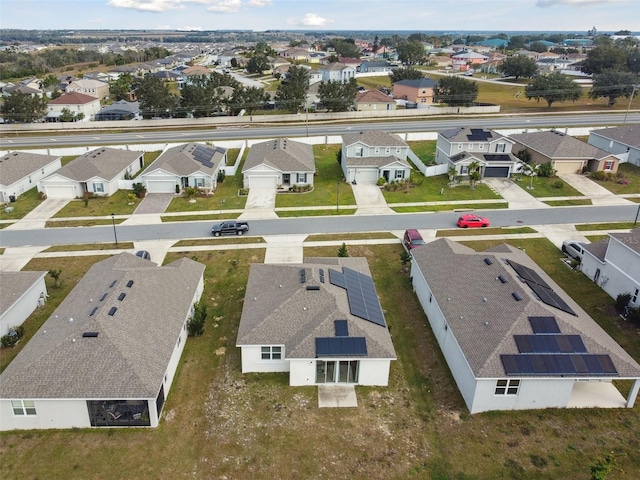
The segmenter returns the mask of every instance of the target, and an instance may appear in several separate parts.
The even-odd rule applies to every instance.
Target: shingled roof
[[[280,138],[259,143],[252,145],[245,161],[242,172],[263,164],[280,171],[285,172],[315,172],[315,163],[313,149],[311,145],[295,141],[285,138]]]
[[[146,169],[145,174],[160,169],[179,176],[188,176],[197,172],[201,172],[205,174],[212,175],[216,172],[220,165],[224,160],[227,150],[223,148],[193,143],[187,143],[189,144],[179,145],[166,150]]]
[[[45,167],[60,158],[60,156],[54,156],[18,151],[9,152],[0,158],[0,185],[9,186],[30,174]]]
[[[590,133],[625,144],[632,147],[640,148],[640,124],[632,124],[624,126],[595,130]]]
[[[554,130],[549,131],[514,134],[509,137],[528,148],[538,152],[551,159],[571,158],[588,159],[600,159],[612,155],[607,152],[564,133]]]
[[[0,271],[0,316],[8,311],[11,306],[15,304],[34,283],[45,276],[48,272],[44,271],[19,271],[15,272],[5,271]]]
[[[118,174],[122,172],[138,158],[143,155],[143,152],[133,151],[106,147],[102,147],[86,153],[78,157],[58,170],[55,174],[77,181],[86,181],[93,178],[98,178],[109,180],[115,178]]]
[[[393,134],[379,130],[367,130],[356,133],[351,133],[342,135],[343,144],[347,146],[357,143],[362,143],[368,146],[379,147],[406,147],[409,145],[401,139],[398,135]]]

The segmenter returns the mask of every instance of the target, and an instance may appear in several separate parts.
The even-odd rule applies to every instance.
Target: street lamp
[[[118,242],[116,229],[115,220],[115,214],[113,213],[111,213],[112,222],[114,234],[115,242],[116,247],[118,247]]]
[[[625,116],[623,121],[623,125],[627,124],[626,123],[627,118],[631,105],[635,92],[637,88],[640,88],[640,85],[638,85],[634,84],[633,86],[632,84],[632,92],[629,100],[628,107],[625,113]]]
[[[634,227],[635,227],[637,223],[639,215],[640,215],[640,205],[639,203],[638,209],[636,213],[635,219],[634,221],[634,225],[633,223]]]
[[[337,182],[337,188],[336,205],[336,212],[339,213],[339,192],[340,182]]]

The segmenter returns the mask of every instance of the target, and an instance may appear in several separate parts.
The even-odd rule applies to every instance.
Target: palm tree
[[[473,160],[468,166],[468,173],[470,185],[473,190],[477,184],[481,179],[480,164],[477,160]]]
[[[532,183],[533,181],[533,177],[537,175],[538,168],[539,164],[531,164],[523,162],[520,162],[520,172],[530,178],[530,185],[526,188],[530,189],[534,188]]]
[[[452,166],[448,169],[447,173],[451,184],[453,184],[458,176],[456,167]]]

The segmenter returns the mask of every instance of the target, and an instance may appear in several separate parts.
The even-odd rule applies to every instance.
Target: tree
[[[534,75],[537,69],[536,63],[534,59],[521,55],[514,55],[504,59],[500,65],[499,70],[506,75],[514,77],[517,79],[520,77],[530,77]]]
[[[355,78],[351,78],[347,83],[336,81],[321,82],[318,89],[319,102],[330,111],[335,112],[342,112],[347,111],[353,106],[357,93],[357,84]]]
[[[148,75],[140,80],[136,93],[140,103],[140,109],[144,118],[161,117],[165,118],[171,116],[177,105],[177,97],[171,94],[167,86],[163,80],[157,77]]]
[[[526,148],[519,150],[515,155],[516,157],[526,163],[530,163],[532,158],[531,152],[527,149]]]
[[[526,188],[530,189],[534,188],[532,183],[533,181],[533,177],[537,175],[536,174],[538,169],[538,165],[536,164],[531,164],[522,162],[518,165],[520,165],[520,172],[530,178],[530,185]]]
[[[626,63],[628,70],[637,74],[640,74],[640,47],[636,46],[635,48],[629,49],[627,55],[627,59]]]
[[[234,92],[229,102],[230,113],[237,115],[243,108],[247,114],[251,115],[254,111],[263,107],[270,97],[261,87],[256,87],[240,86],[234,90]]]
[[[60,270],[53,269],[48,271],[48,276],[49,276],[54,279],[54,281],[55,287],[59,288],[61,284],[60,280],[61,270]]]
[[[605,70],[600,73],[594,75],[592,88],[589,94],[589,98],[595,99],[604,97],[608,99],[608,106],[613,106],[618,98],[623,97],[628,97],[632,94],[634,82],[637,81],[637,76],[633,73],[614,70]]]
[[[360,50],[355,44],[355,39],[333,38],[328,41],[325,45],[325,49],[329,48],[333,48],[338,56],[341,57],[359,58],[360,54]]]
[[[309,73],[305,68],[296,66],[291,66],[282,82],[278,87],[275,98],[280,105],[292,113],[296,113],[298,108],[306,104],[306,96],[309,85]]]
[[[0,108],[0,112],[4,120],[9,123],[29,123],[41,119],[46,115],[47,109],[47,100],[36,95],[32,96],[26,93],[14,92],[12,94],[4,98],[2,106]]]
[[[582,93],[581,87],[570,78],[559,72],[553,72],[551,74],[535,78],[525,89],[525,94],[528,99],[535,99],[539,102],[541,98],[547,102],[549,109],[554,102],[576,101],[581,97]]]
[[[403,266],[405,266],[409,263],[410,263],[412,258],[410,253],[405,250],[402,250],[401,254],[400,252],[400,259]]]
[[[81,120],[84,118],[84,113],[80,112],[76,114],[69,109],[67,108],[63,108],[58,118],[59,122],[73,122]]]
[[[529,46],[529,50],[540,53],[547,52],[548,48],[544,43],[537,41],[538,42],[534,42]]]
[[[480,164],[477,160],[473,160],[468,166],[468,174],[470,186],[473,189],[475,189],[476,185],[482,178],[480,170]]]
[[[393,70],[390,75],[391,79],[391,83],[396,83],[405,79],[414,80],[423,78],[424,76],[422,72],[412,67],[407,67],[405,68],[398,68]]]
[[[110,84],[109,89],[109,95],[114,101],[129,100],[129,95],[132,89],[132,86],[134,82],[134,79],[132,75],[128,73],[124,73],[119,76],[117,80]]]
[[[621,48],[612,44],[604,44],[596,47],[588,52],[587,57],[583,62],[582,70],[589,74],[597,74],[607,70],[626,70],[627,57],[627,53]]]
[[[419,41],[409,41],[407,42],[403,42],[397,45],[396,50],[399,59],[402,63],[410,65],[418,64],[423,62],[425,57],[425,52],[423,44]]]
[[[207,316],[207,307],[205,304],[197,303],[193,306],[192,314],[187,322],[187,330],[189,336],[199,336],[203,334],[204,330],[205,323]]]
[[[338,250],[337,255],[337,256],[342,258],[345,257],[349,257],[349,256],[346,245],[347,244],[343,243],[342,244]]]
[[[247,64],[246,68],[249,73],[256,74],[260,74],[264,71],[269,70],[271,66],[268,59],[266,55],[253,55],[249,60]]]
[[[478,86],[476,82],[464,79],[458,76],[447,76],[440,79],[438,85],[434,89],[434,101],[441,103],[445,103],[451,106],[469,106],[474,103],[478,95]]]

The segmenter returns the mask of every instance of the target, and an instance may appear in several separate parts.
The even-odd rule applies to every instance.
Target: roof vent
[[[484,302],[482,303],[487,303],[488,301],[488,300],[485,296],[482,301]]]
[[[96,312],[98,309],[97,305],[96,307],[94,307],[90,313],[89,317],[90,316],[93,316]]]
[[[123,301],[126,296],[126,292],[125,294],[124,292],[119,294],[118,299],[119,301]]]
[[[117,308],[115,307],[111,307],[111,308],[108,313],[109,316],[113,316],[117,310]]]
[[[98,336],[99,332],[92,331],[90,332],[84,332],[82,336],[85,338],[94,338]]]
[[[498,280],[502,283],[504,284],[509,282],[508,281],[503,275],[499,275],[497,278],[497,280]]]
[[[107,297],[108,293],[104,293],[100,299],[101,302]]]
[[[306,288],[306,290],[311,291],[318,291],[320,290],[320,286],[318,285],[307,285]]]
[[[493,263],[493,261],[489,258],[488,257],[484,258],[484,260],[485,264],[490,265],[494,264]]]
[[[517,292],[513,292],[512,294],[513,298],[517,301],[519,301],[523,300],[523,297]]]
[[[115,280],[111,283],[109,288],[112,288],[117,282],[117,280]]]
[[[126,285],[129,288],[131,288],[134,283],[134,281],[133,280],[129,280]]]

